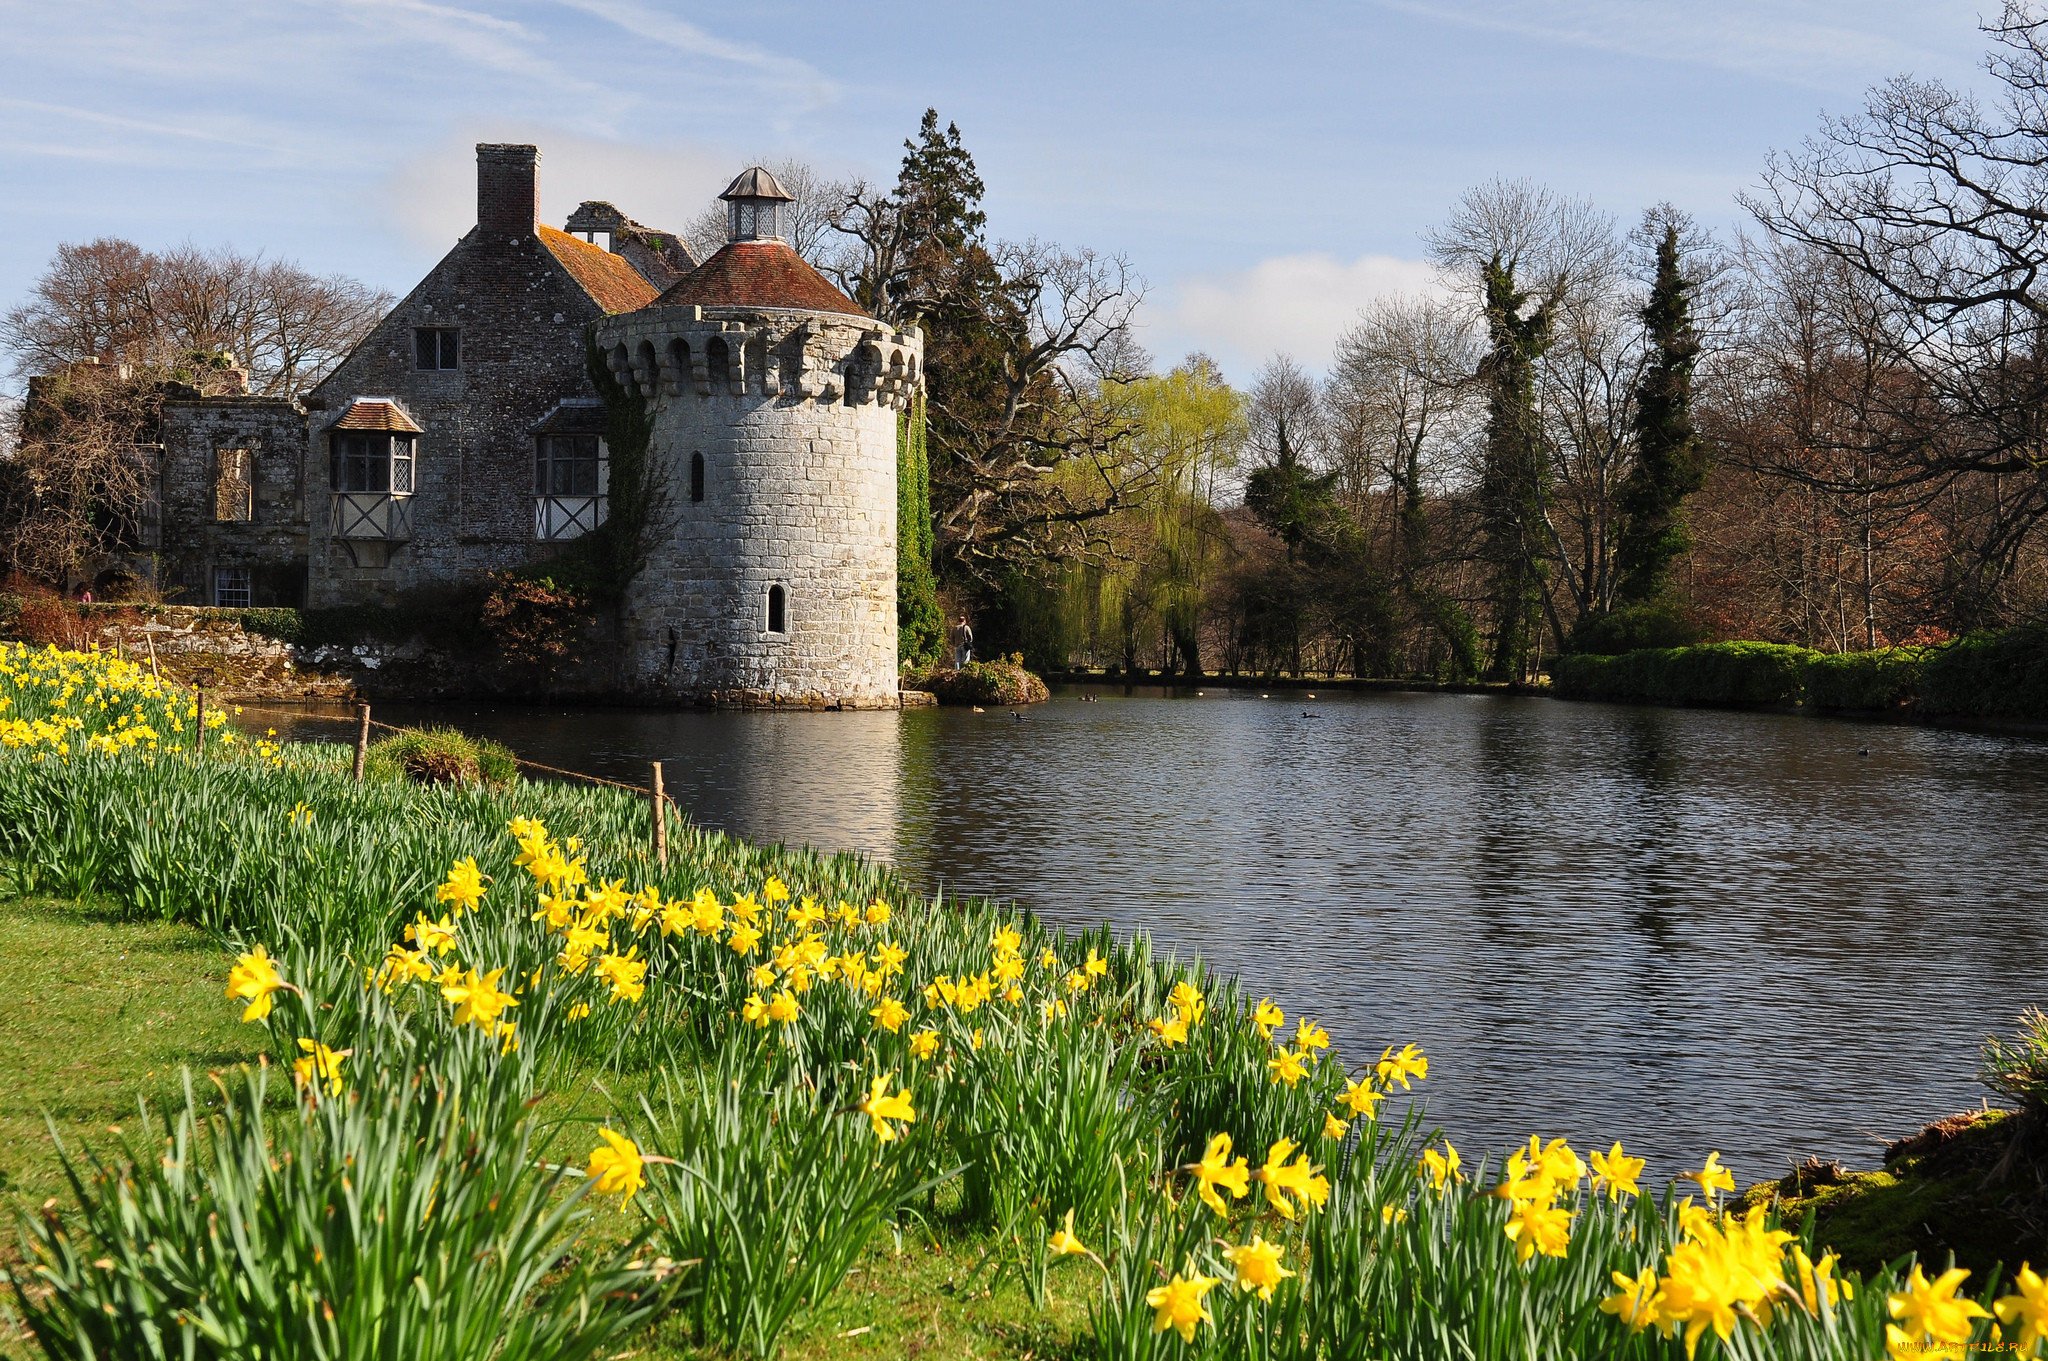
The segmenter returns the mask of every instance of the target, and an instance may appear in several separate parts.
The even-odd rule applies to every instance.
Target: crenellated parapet
[[[914,326],[899,330],[863,317],[787,309],[658,305],[604,319],[595,327],[595,338],[615,379],[650,403],[698,398],[755,396],[793,405],[802,403],[905,409],[922,387],[922,331]]]

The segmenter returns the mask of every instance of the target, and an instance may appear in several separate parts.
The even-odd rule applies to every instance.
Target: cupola
[[[752,241],[787,241],[790,204],[796,201],[766,168],[755,166],[741,173],[719,197],[728,204],[728,239],[733,242]]]

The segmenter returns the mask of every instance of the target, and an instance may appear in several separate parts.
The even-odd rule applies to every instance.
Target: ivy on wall
[[[945,622],[936,598],[936,581],[932,563],[934,542],[926,436],[925,398],[921,392],[910,408],[897,414],[897,501],[899,665],[910,666],[929,665],[938,657],[945,631]]]

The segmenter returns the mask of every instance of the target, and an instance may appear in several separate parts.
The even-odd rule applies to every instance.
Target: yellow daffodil
[[[423,950],[407,950],[403,945],[393,944],[388,950],[383,962],[375,977],[387,994],[402,982],[427,981],[433,977],[433,970]]]
[[[1265,1165],[1250,1175],[1264,1186],[1264,1193],[1269,1204],[1285,1218],[1294,1219],[1297,1201],[1305,1208],[1311,1205],[1319,1208],[1327,1202],[1330,1191],[1329,1183],[1310,1162],[1306,1155],[1299,1156],[1291,1165],[1287,1162],[1298,1146],[1285,1137],[1270,1145]]]
[[[595,1190],[600,1194],[620,1193],[623,1203],[630,1200],[644,1184],[643,1155],[631,1139],[608,1128],[599,1131],[605,1145],[591,1151],[587,1173],[596,1183]]]
[[[1405,1222],[1408,1216],[1406,1209],[1392,1204],[1383,1205],[1381,1215],[1382,1223],[1386,1225],[1393,1225]]]
[[[1559,1257],[1566,1255],[1569,1242],[1571,1212],[1559,1207],[1533,1202],[1517,1204],[1506,1226],[1507,1236],[1515,1242],[1518,1259],[1524,1261],[1539,1253],[1546,1256]]]
[[[1038,961],[1041,968],[1047,971],[1056,971],[1059,967],[1060,961],[1055,951],[1048,947],[1042,950]]]
[[[886,925],[891,919],[891,905],[877,897],[867,907],[864,914],[864,920],[867,925],[877,927]]]
[[[1191,1027],[1202,1020],[1206,1010],[1206,1000],[1199,990],[1183,979],[1176,983],[1167,1000],[1186,1025]]]
[[[912,1035],[911,1044],[914,1056],[921,1060],[929,1060],[938,1048],[940,1037],[936,1031],[926,1028]]]
[[[1273,1290],[1285,1279],[1297,1274],[1281,1265],[1283,1249],[1255,1234],[1250,1243],[1225,1249],[1223,1254],[1236,1270],[1236,1285],[1240,1291],[1256,1290],[1261,1302],[1270,1302]]]
[[[295,1060],[293,1066],[295,1085],[310,1094],[316,1092],[319,1084],[325,1082],[330,1096],[339,1096],[343,1086],[342,1064],[352,1054],[352,1050],[333,1050],[323,1043],[302,1037],[297,1040],[298,1047],[307,1057]]]
[[[790,890],[779,877],[770,876],[763,887],[762,898],[770,905],[788,901],[791,896]]]
[[[1608,1153],[1593,1152],[1590,1159],[1594,1175],[1594,1191],[1603,1191],[1617,1202],[1625,1195],[1641,1195],[1636,1181],[1646,1166],[1646,1160],[1625,1155],[1621,1142],[1616,1141]]]
[[[1410,1079],[1421,1080],[1427,1077],[1428,1063],[1419,1046],[1410,1043],[1397,1052],[1389,1045],[1374,1069],[1381,1091],[1390,1090],[1393,1083],[1398,1081],[1404,1090],[1409,1090]]]
[[[911,1104],[911,1092],[904,1088],[893,1097],[888,1094],[888,1089],[894,1077],[892,1073],[872,1080],[870,1091],[858,1106],[858,1110],[869,1117],[878,1140],[888,1142],[898,1137],[902,1132],[892,1121],[907,1125],[915,1121],[916,1114]]]
[[[1801,1296],[1809,1314],[1817,1315],[1822,1309],[1832,1309],[1839,1299],[1853,1299],[1853,1287],[1849,1282],[1836,1279],[1833,1274],[1839,1262],[1838,1254],[1826,1250],[1818,1262],[1811,1260],[1802,1246],[1794,1244],[1791,1249],[1800,1285]]]
[[[498,988],[498,981],[506,970],[499,968],[482,975],[473,970],[465,971],[460,979],[451,982],[444,979],[440,987],[445,1001],[456,1008],[453,1019],[456,1025],[471,1024],[488,1029],[492,1028],[505,1010],[521,1005],[516,998]]]
[[[250,1003],[240,1019],[245,1022],[260,1020],[269,1015],[273,1007],[272,994],[288,986],[262,944],[257,944],[251,952],[240,955],[231,969],[226,996],[245,999]]]
[[[700,888],[692,897],[689,907],[692,928],[700,935],[711,936],[724,929],[725,911],[714,892],[708,888]]]
[[[774,994],[767,1007],[767,1015],[770,1020],[786,1025],[793,1023],[801,1016],[801,1009],[794,995],[789,990],[785,989]]]
[[[736,953],[742,956],[750,955],[759,945],[763,935],[758,929],[743,921],[736,921],[729,932],[726,943]]]
[[[1147,1026],[1161,1043],[1168,1048],[1184,1043],[1188,1035],[1188,1024],[1184,1015],[1177,1015],[1170,1021],[1160,1018],[1155,1018],[1147,1022]]]
[[[1658,1322],[1659,1280],[1655,1269],[1646,1266],[1634,1280],[1618,1270],[1611,1273],[1611,1280],[1620,1293],[1601,1299],[1598,1308],[1628,1325],[1633,1333]]]
[[[1186,1279],[1177,1272],[1167,1285],[1152,1289],[1147,1293],[1146,1304],[1155,1310],[1154,1333],[1177,1331],[1186,1343],[1192,1344],[1198,1324],[1213,1321],[1213,1317],[1203,1302],[1205,1296],[1219,1281],[1198,1274]]]
[[[1327,1049],[1330,1044],[1330,1038],[1326,1030],[1307,1018],[1302,1018],[1298,1023],[1294,1046],[1305,1056],[1312,1051]]]
[[[1441,1153],[1431,1148],[1424,1148],[1418,1168],[1429,1179],[1432,1189],[1441,1192],[1450,1180],[1463,1180],[1459,1171],[1462,1161],[1454,1146],[1446,1139]]]
[[[875,948],[876,969],[886,977],[901,973],[908,956],[907,951],[892,942],[886,942]]]
[[[763,905],[749,892],[736,897],[730,906],[730,910],[735,919],[751,927],[755,926],[759,917],[763,910]]]
[[[1275,1081],[1282,1082],[1291,1087],[1295,1085],[1306,1075],[1308,1070],[1298,1055],[1293,1050],[1281,1049],[1268,1062],[1267,1066],[1272,1073]]]
[[[910,1011],[895,997],[884,997],[878,1006],[871,1009],[869,1013],[877,1026],[892,1034],[898,1032],[910,1017]]]
[[[453,904],[455,911],[475,911],[484,893],[483,879],[474,856],[455,862],[444,882],[436,890],[436,901]]]
[[[1092,947],[1088,952],[1084,965],[1084,972],[1092,978],[1101,977],[1106,977],[1108,970],[1108,960],[1098,954]]]
[[[1702,1170],[1680,1173],[1681,1179],[1694,1181],[1710,1199],[1723,1192],[1732,1192],[1736,1186],[1731,1172],[1720,1165],[1718,1150],[1710,1153]]]
[[[1262,1037],[1270,1041],[1275,1030],[1284,1023],[1284,1012],[1268,998],[1262,997],[1253,1013],[1253,1022],[1261,1033]]]
[[[2016,1293],[1997,1298],[1992,1307],[2004,1328],[2019,1328],[2018,1336],[2009,1338],[2023,1356],[2039,1350],[2039,1344],[2048,1339],[2048,1282],[2024,1261],[2012,1281]]]
[[[1071,1207],[1065,1214],[1062,1228],[1054,1232],[1048,1242],[1048,1249],[1058,1255],[1089,1255],[1089,1250],[1074,1233],[1074,1211]]]
[[[1914,1264],[1905,1290],[1887,1295],[1887,1312],[1896,1323],[1887,1327],[1888,1343],[1895,1355],[1904,1352],[1921,1352],[1938,1347],[1957,1347],[1970,1341],[1974,1319],[1989,1317],[1991,1313],[1968,1298],[1958,1298],[1956,1291],[1971,1272],[1964,1268],[1949,1268],[1931,1282],[1925,1277],[1923,1266]]]
[[[1211,1136],[1201,1161],[1186,1167],[1196,1177],[1199,1198],[1219,1216],[1227,1215],[1227,1206],[1217,1190],[1219,1186],[1235,1199],[1241,1199],[1248,1193],[1250,1178],[1248,1160],[1241,1156],[1231,1161],[1232,1141],[1228,1133]]]
[[[596,972],[598,979],[610,985],[612,1000],[638,1002],[643,994],[647,962],[637,958],[637,946],[625,955],[605,954],[599,960]]]
[[[1006,924],[998,928],[991,937],[991,948],[998,954],[1016,954],[1021,950],[1022,937],[1014,928]]]
[[[778,973],[771,963],[763,963],[756,966],[750,971],[749,978],[752,987],[758,990],[772,988],[778,980]]]
[[[789,910],[787,919],[792,929],[805,930],[823,923],[826,915],[823,909],[809,896],[802,898],[799,907]]]
[[[1347,1137],[1350,1127],[1348,1122],[1331,1113],[1324,1113],[1323,1137],[1340,1141]]]
[[[861,910],[842,900],[837,902],[831,915],[832,920],[849,929],[860,925],[862,921]]]
[[[570,1006],[565,1013],[565,1019],[572,1022],[588,1017],[592,1011],[589,1004],[580,1002]]]
[[[768,1024],[767,1003],[756,993],[747,998],[741,1009],[741,1015],[743,1020],[758,1027],[764,1027]]]
[[[424,913],[420,913],[413,924],[406,926],[403,934],[405,939],[412,942],[422,951],[430,950],[438,956],[444,957],[456,947],[456,933],[451,919],[445,915],[437,922],[429,920]]]

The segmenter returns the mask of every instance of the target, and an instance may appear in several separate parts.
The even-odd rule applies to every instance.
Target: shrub
[[[1555,693],[1571,698],[1709,705],[1764,705],[1794,700],[1802,693],[1804,665],[1818,654],[1793,646],[1754,642],[1729,642],[1682,648],[1644,649],[1617,656],[1571,655],[1557,658],[1550,669]]]
[[[911,669],[904,674],[903,683],[906,688],[932,692],[943,705],[975,705],[1018,706],[1041,702],[1049,698],[1049,692],[1042,679],[1023,668],[1021,655],[1014,654],[1009,658],[989,662],[971,661],[963,668],[936,667],[928,670]]]
[[[298,644],[304,636],[304,623],[299,611],[291,608],[261,608],[242,611],[239,622],[245,632],[256,634],[289,644]]]
[[[1913,701],[1919,694],[1923,648],[1901,647],[1873,651],[1815,655],[1803,667],[1805,703],[1819,710],[1880,710],[1896,708]]]
[[[501,656],[512,664],[546,669],[567,657],[588,622],[588,604],[582,592],[547,577],[531,578],[508,572],[492,574],[493,585],[480,610],[478,618]]]
[[[22,595],[13,622],[13,633],[21,641],[35,645],[53,645],[67,649],[82,649],[88,645],[92,633],[77,610],[54,594],[38,592]]]
[[[484,784],[497,787],[509,784],[517,775],[517,759],[508,747],[489,739],[476,738],[451,728],[440,727],[421,731],[399,733],[371,745],[365,759],[365,778],[383,780],[409,779],[420,784]]]
[[[1603,614],[1582,616],[1572,631],[1568,651],[1574,654],[1615,656],[1642,649],[1687,647],[1699,643],[1700,629],[1672,604],[1657,602],[1618,608]]]
[[[1928,650],[1921,668],[1920,709],[1928,715],[1997,718],[2048,719],[2048,627],[2024,626],[1993,633],[1970,635],[1945,646]]]

